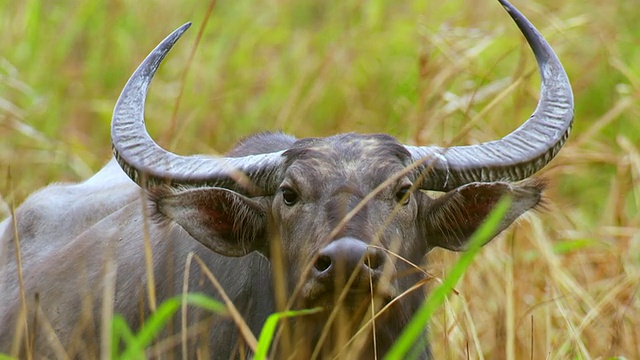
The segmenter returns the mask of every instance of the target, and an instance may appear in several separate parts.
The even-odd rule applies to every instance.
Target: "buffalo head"
[[[420,282],[422,275],[409,264],[418,264],[431,248],[440,247],[456,251],[463,250],[468,239],[502,196],[511,196],[512,205],[496,232],[502,231],[519,216],[539,203],[543,186],[539,182],[526,179],[546,165],[558,152],[569,134],[573,117],[573,98],[568,78],[553,50],[529,21],[506,1],[501,1],[524,35],[536,57],[542,79],[542,88],[538,105],[531,117],[515,131],[501,139],[471,146],[437,147],[404,145],[389,135],[341,134],[324,138],[295,139],[281,134],[262,134],[246,139],[226,157],[180,156],[160,148],[146,132],[143,113],[148,86],[163,58],[189,25],[182,26],[169,36],[146,58],[127,83],[115,108],[112,125],[112,141],[115,157],[128,176],[149,193],[156,220],[178,224],[195,239],[216,253],[233,257],[242,256],[255,251],[280,264],[286,279],[280,288],[286,289],[285,306],[322,308],[343,313],[348,334],[354,332],[370,305],[377,310],[390,304],[389,316],[381,315],[376,350],[384,352],[416,309],[423,295],[414,291],[395,301],[398,296]],[[298,322],[309,341],[316,341],[327,327],[327,312]],[[443,191],[443,196],[432,198],[421,190]]]

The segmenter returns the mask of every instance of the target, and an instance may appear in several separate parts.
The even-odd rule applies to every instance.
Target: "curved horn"
[[[176,30],[161,42],[145,59],[135,71],[125,86],[115,106],[111,128],[113,154],[122,168],[133,181],[144,188],[165,184],[171,186],[214,186],[237,190],[247,189],[260,193],[273,192],[275,185],[272,177],[279,171],[283,159],[280,152],[234,158],[216,158],[201,156],[179,156],[163,149],[155,143],[146,131],[144,119],[145,100],[150,82],[163,59],[175,43],[190,26],[189,22]]]
[[[548,43],[533,25],[514,7],[505,0],[499,0],[518,26],[532,49],[537,61],[542,80],[540,98],[537,107],[529,119],[517,129],[500,140],[469,146],[459,146],[447,148],[405,146],[412,156],[413,161],[423,163],[418,166],[419,173],[424,177],[420,187],[424,189],[446,191],[471,182],[516,181],[529,177],[545,166],[559,151],[568,137],[573,121],[573,94],[568,78],[558,58]]]

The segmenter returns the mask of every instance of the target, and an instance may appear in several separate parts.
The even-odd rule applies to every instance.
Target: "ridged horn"
[[[201,187],[202,186],[213,186],[246,191],[256,194],[273,192],[276,185],[273,179],[281,168],[283,160],[281,152],[233,158],[227,157],[216,158],[203,156],[180,156],[163,149],[152,140],[145,127],[144,115],[145,101],[150,82],[163,59],[184,32],[190,27],[190,22],[177,29],[167,37],[146,57],[127,82],[116,104],[112,119],[111,132],[113,153],[122,168],[129,177],[141,187],[146,188],[160,185]]]
[[[573,94],[567,75],[558,58],[548,43],[530,21],[506,0],[499,0],[524,35],[536,58],[542,81],[539,101],[537,107],[529,119],[517,129],[500,140],[469,146],[458,146],[446,148],[406,146],[414,162],[419,162],[418,171],[422,179],[421,188],[430,190],[447,191],[472,182],[517,181],[528,177],[540,170],[558,153],[568,137],[573,121]]]

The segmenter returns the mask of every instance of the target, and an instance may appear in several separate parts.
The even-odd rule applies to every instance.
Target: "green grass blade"
[[[267,358],[268,352],[273,339],[274,334],[278,324],[281,319],[286,318],[306,315],[316,313],[323,309],[320,308],[289,311],[271,314],[267,319],[261,331],[258,342],[258,346],[253,360],[263,360]]]
[[[190,293],[186,295],[186,300],[187,304],[194,306],[219,314],[226,314],[227,310],[224,304],[218,301],[213,299],[206,294],[198,293]]]
[[[119,358],[121,359],[144,358],[144,350],[150,345],[157,335],[166,325],[181,306],[182,296],[179,295],[166,300],[157,309],[147,320],[136,335],[133,336],[124,321],[120,325],[118,317],[114,317],[114,342],[117,350],[119,337],[122,336],[126,346],[124,351]],[[199,307],[206,310],[221,314],[226,313],[226,307],[221,303],[203,294],[197,293],[191,293],[186,295],[186,300],[187,304]],[[115,328],[125,331],[115,334]],[[117,351],[113,351],[112,354],[117,354]]]
[[[179,298],[175,297],[162,303],[152,315],[147,320],[138,333],[127,346],[121,357],[123,359],[140,358],[144,358],[144,349],[152,342],[155,337],[164,327],[168,321],[180,307],[181,303]]]
[[[118,350],[120,346],[120,341],[123,340],[126,349],[132,344],[135,338],[133,333],[127,324],[125,319],[121,315],[117,314],[112,318],[112,326],[111,324],[112,332],[111,351],[112,357],[117,358],[116,354],[118,354]]]
[[[491,239],[499,225],[500,221],[509,209],[511,202],[509,198],[503,198],[498,203],[486,220],[472,236],[469,241],[469,246],[468,250],[462,253],[459,259],[451,269],[448,275],[441,285],[434,289],[430,296],[426,300],[410,322],[384,359],[405,359],[407,354],[414,346],[416,342],[423,333],[426,325],[435,312],[444,302],[446,298],[452,291],[482,246]]]

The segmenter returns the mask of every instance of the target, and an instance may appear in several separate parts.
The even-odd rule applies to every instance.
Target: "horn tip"
[[[189,21],[187,22],[178,28],[179,31],[183,32],[187,30],[191,27],[192,23],[193,22]]]
[[[511,5],[511,3],[506,0],[498,0],[500,3],[507,11],[511,11],[513,9],[513,5]]]
[[[174,42],[178,39],[191,27],[192,23],[192,22],[189,21],[179,27],[175,30],[174,30],[172,34],[169,35],[169,38],[175,39]]]

